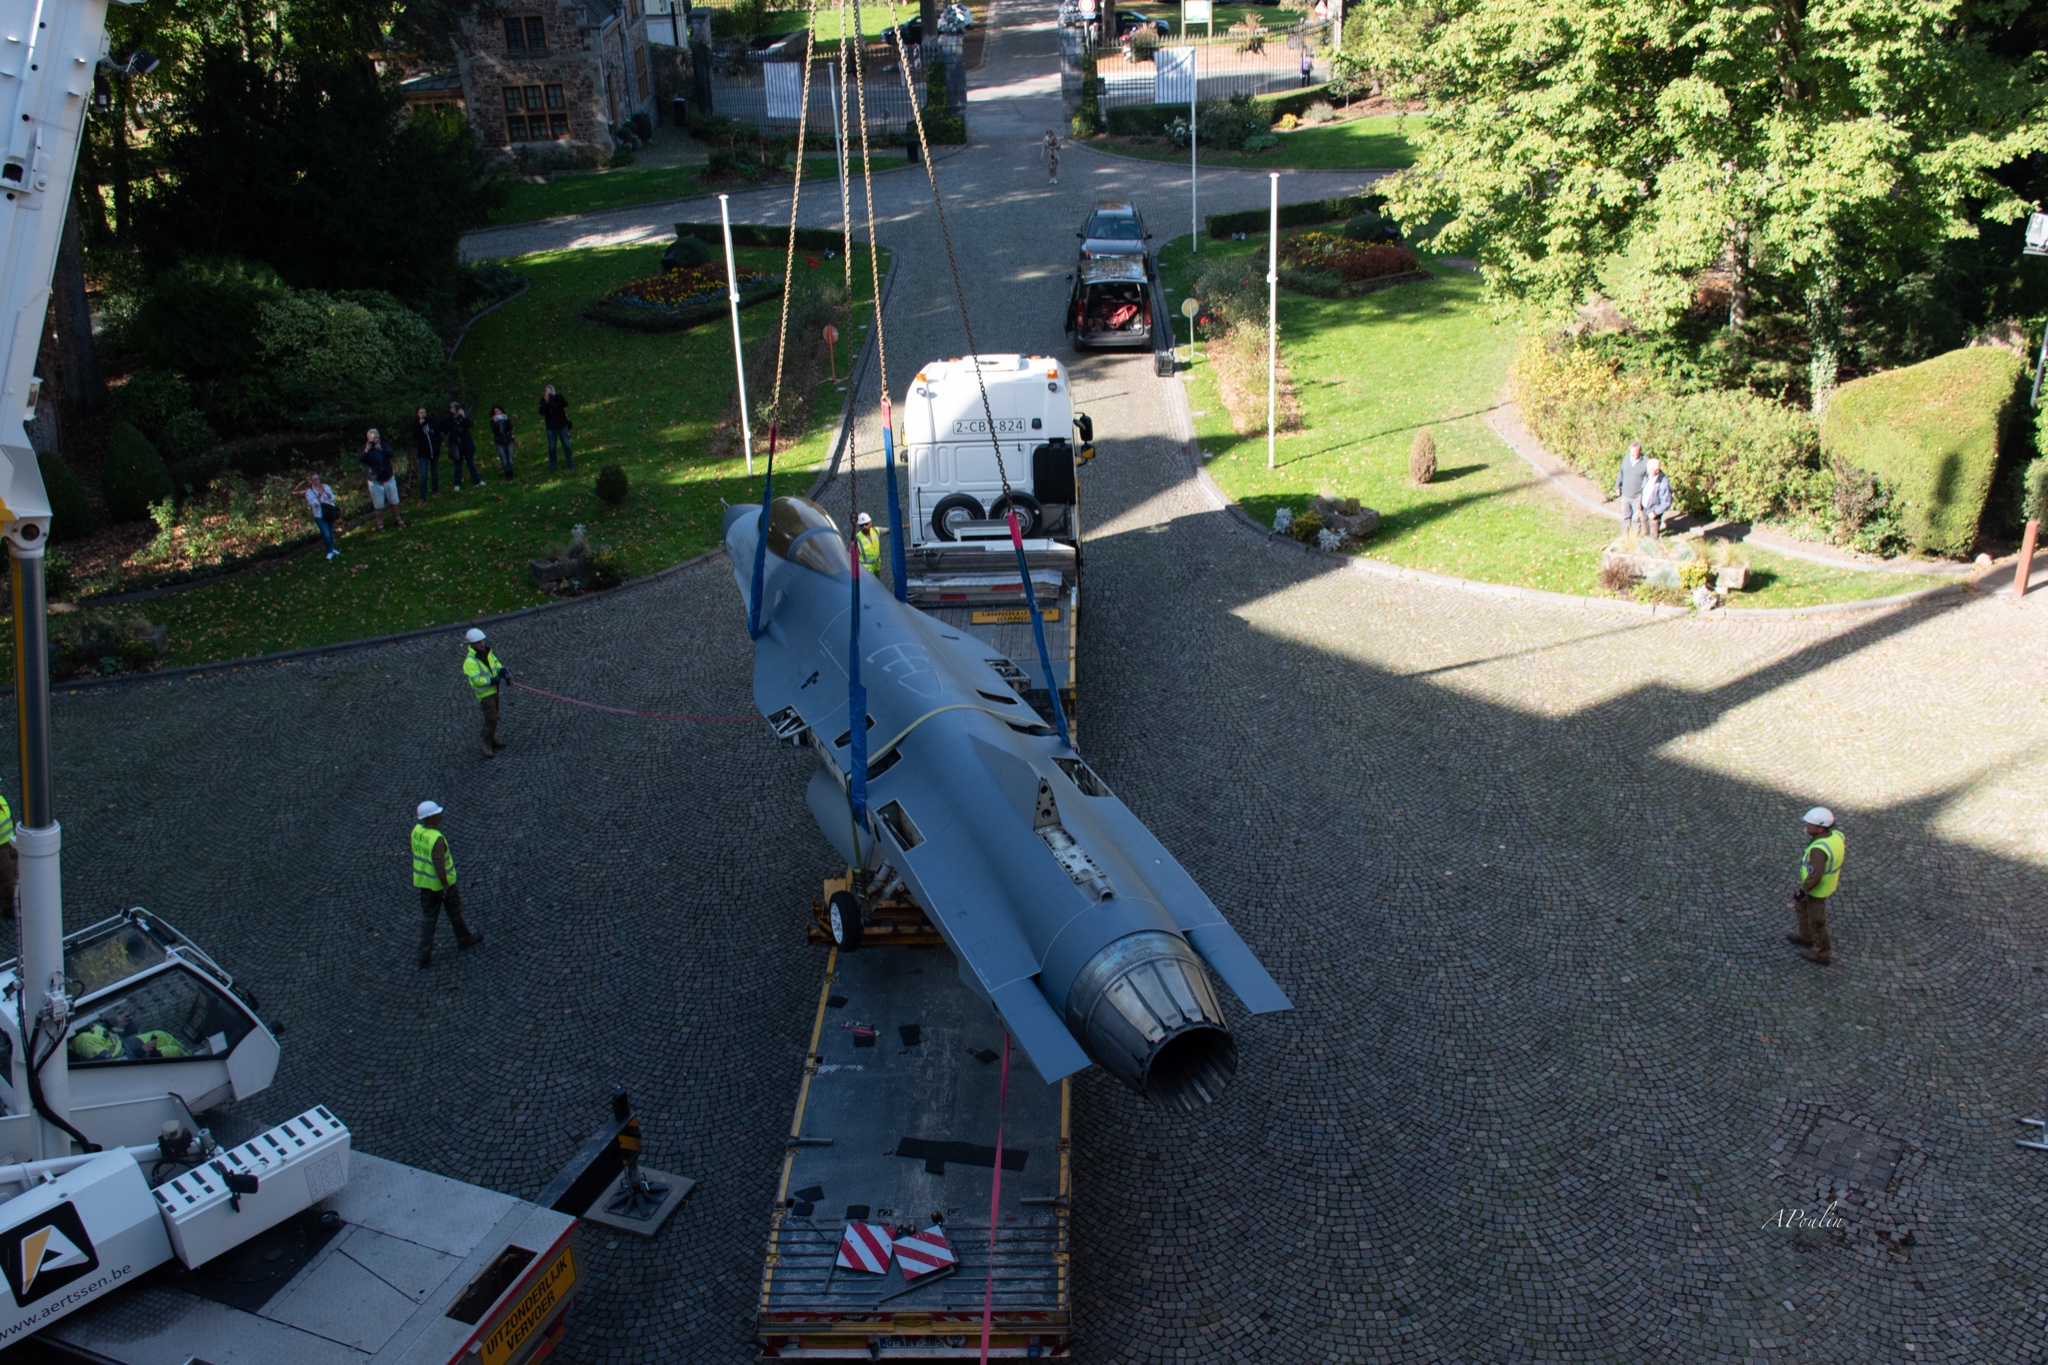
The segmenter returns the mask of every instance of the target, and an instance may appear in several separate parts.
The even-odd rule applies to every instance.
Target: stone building
[[[546,163],[595,163],[613,152],[612,128],[640,117],[650,126],[657,109],[643,0],[502,0],[494,9],[476,11],[464,20],[458,67],[465,111],[481,143],[514,157]]]

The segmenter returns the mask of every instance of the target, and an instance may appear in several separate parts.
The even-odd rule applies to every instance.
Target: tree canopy
[[[1386,187],[1395,208],[1407,221],[1440,220],[1439,244],[1477,256],[1496,296],[1562,315],[1598,292],[1647,325],[1667,323],[1691,304],[1703,273],[1718,269],[1730,282],[1729,330],[1741,336],[1753,282],[1767,278],[1804,303],[1816,407],[1834,386],[1845,294],[1898,280],[1942,243],[1974,238],[1984,223],[2014,223],[2038,205],[2027,158],[2048,151],[2040,30],[2024,0],[1450,0],[1439,5],[1396,5],[1369,12],[1360,26],[1375,67],[1431,104],[1415,166]]]
[[[307,54],[273,67],[227,47],[203,51],[160,148],[162,176],[135,209],[144,263],[157,270],[194,257],[236,256],[268,263],[291,285],[328,290],[372,288],[417,301],[445,294],[452,282],[460,233],[485,221],[494,189],[481,172],[478,150],[463,120],[421,110],[407,118],[395,89],[362,56]]]

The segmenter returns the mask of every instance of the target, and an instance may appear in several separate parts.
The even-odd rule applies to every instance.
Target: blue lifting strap
[[[850,734],[849,771],[849,791],[857,845],[862,830],[867,827],[866,776],[868,764],[867,699],[860,672],[861,568],[856,550],[851,553],[852,606],[848,663],[849,687],[848,721]]]
[[[894,597],[900,602],[907,602],[907,576],[904,543],[904,534],[896,472],[893,436],[889,419],[888,401],[885,394],[883,401],[884,423],[882,430],[887,478],[887,498],[890,527],[892,582]]]
[[[1012,508],[1008,513],[1008,524],[1026,597],[1039,656],[1051,699],[1055,726],[1062,740],[1070,750],[1074,748],[1068,728],[1058,684],[1051,667],[1049,652],[1043,626],[1043,617],[1037,601],[1022,541],[1020,526],[1015,512]]]

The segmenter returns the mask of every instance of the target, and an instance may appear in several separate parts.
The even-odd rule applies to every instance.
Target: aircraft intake
[[[1126,935],[1103,948],[1078,973],[1066,996],[1066,1024],[1094,1060],[1166,1109],[1192,1113],[1218,1098],[1235,1075],[1236,1047],[1203,964],[1183,939],[1165,931],[1150,930]]]

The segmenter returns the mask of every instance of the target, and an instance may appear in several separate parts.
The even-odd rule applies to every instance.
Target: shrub
[[[1270,150],[1280,145],[1280,139],[1271,132],[1253,134],[1245,140],[1243,147],[1245,151],[1255,153]]]
[[[155,645],[148,639],[131,639],[121,640],[117,647],[117,657],[122,668],[129,671],[144,671],[156,663],[158,655]]]
[[[1598,572],[1598,581],[1603,590],[1612,593],[1625,595],[1631,592],[1635,581],[1635,570],[1627,560],[1616,559],[1605,562]]]
[[[412,407],[404,400],[436,384],[445,362],[441,342],[426,320],[383,292],[359,290],[334,295],[307,289],[262,303],[260,349],[266,361],[280,415],[334,422],[371,410]]]
[[[1280,258],[1294,266],[1331,271],[1349,283],[1411,272],[1417,268],[1417,257],[1411,249],[1397,244],[1382,242],[1366,245],[1345,236],[1324,231],[1308,231],[1289,238],[1281,245]]]
[[[1324,100],[1317,100],[1309,105],[1301,116],[1301,121],[1313,125],[1325,124],[1335,119],[1335,110],[1331,104]]]
[[[1277,131],[1293,131],[1301,121],[1296,115],[1290,113],[1281,116],[1275,127]]]
[[[2041,455],[2029,462],[2025,469],[2022,487],[2022,500],[2020,520],[2048,520],[2048,455]],[[2043,428],[2048,428],[2048,423],[2043,423]]]
[[[1081,71],[1081,91],[1076,111],[1069,122],[1072,135],[1077,138],[1093,138],[1104,131],[1103,113],[1100,105],[1097,60],[1093,52],[1083,55]]]
[[[37,452],[37,463],[52,510],[50,538],[53,542],[81,537],[92,531],[93,515],[90,494],[85,484],[60,455],[53,452]]]
[[[176,461],[188,459],[201,453],[216,443],[218,435],[204,415],[189,409],[173,415],[160,429],[159,445],[167,461]]]
[[[584,580],[587,587],[596,590],[608,590],[625,582],[627,577],[622,560],[615,551],[601,550],[589,555],[586,561]],[[607,469],[617,469],[615,465]]]
[[[924,130],[927,143],[932,146],[965,145],[967,141],[967,123],[964,115],[947,112],[934,113],[927,110],[924,119]]]
[[[1296,539],[1306,544],[1317,543],[1320,533],[1325,529],[1325,522],[1321,513],[1311,509],[1294,516],[1288,532]]]
[[[1157,29],[1148,24],[1130,34],[1128,49],[1133,60],[1139,62],[1153,62],[1160,44],[1160,40]]]
[[[1535,341],[1524,347],[1514,366],[1515,391],[1531,430],[1550,449],[1604,488],[1611,488],[1628,440],[1641,439],[1647,452],[1659,457],[1672,481],[1675,504],[1685,511],[1744,521],[1771,519],[1833,521],[1831,480],[1820,461],[1818,435],[1811,420],[1802,412],[1739,391],[1676,394],[1658,384],[1624,374],[1617,363],[1582,343]]]
[[[1409,475],[1412,482],[1419,486],[1428,485],[1433,481],[1437,468],[1436,447],[1432,429],[1424,426],[1415,436],[1409,456]]]
[[[664,271],[673,271],[708,265],[714,260],[715,254],[709,244],[694,234],[681,234],[665,251],[661,259],[661,266]]]
[[[185,262],[158,276],[138,308],[129,333],[130,343],[146,365],[206,380],[240,375],[255,367],[261,358],[261,308],[293,293],[269,267],[231,258]]]
[[[1839,389],[1829,403],[1820,438],[1829,454],[1880,477],[1892,491],[1909,544],[1917,550],[1952,556],[1965,556],[1973,545],[2018,396],[2023,361],[2000,347],[1955,350],[1922,363],[1857,379]]]
[[[1713,568],[1705,559],[1696,557],[1681,564],[1678,571],[1680,587],[1688,592],[1708,584],[1713,575]]]
[[[1382,212],[1386,201],[1379,194],[1307,201],[1280,205],[1279,220],[1281,228],[1296,227],[1348,220],[1368,210]],[[1270,209],[1262,208],[1205,216],[1204,229],[1211,239],[1224,239],[1239,233],[1263,235],[1268,228]]]
[[[168,370],[143,368],[135,371],[112,395],[115,416],[145,430],[160,430],[176,415],[190,408],[193,402],[193,385],[183,374]]]
[[[117,522],[134,522],[148,519],[152,504],[170,500],[174,494],[168,468],[148,438],[130,423],[118,421],[112,426],[103,475],[102,492],[113,520]]]
[[[617,506],[625,501],[629,493],[628,477],[622,467],[616,464],[608,464],[599,471],[595,485],[596,495],[608,505]]]
[[[1397,241],[1400,235],[1398,226],[1394,220],[1373,209],[1368,209],[1347,220],[1341,230],[1341,235],[1353,241],[1370,244],[1385,241]]]
[[[1344,296],[1346,283],[1343,278],[1332,271],[1283,264],[1279,271],[1279,283],[1284,288],[1318,297],[1335,298]]]

